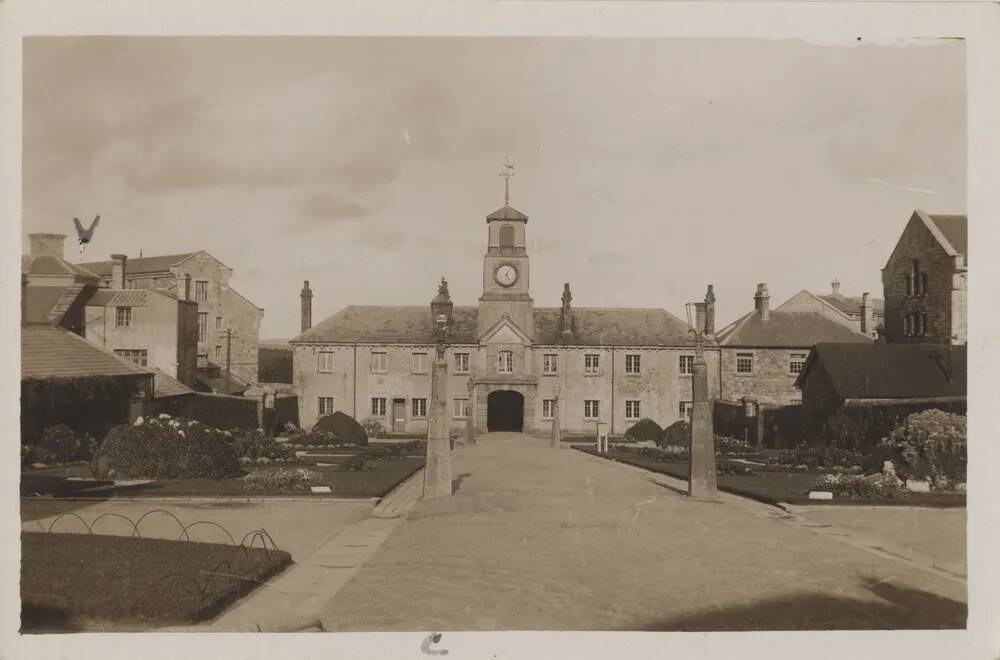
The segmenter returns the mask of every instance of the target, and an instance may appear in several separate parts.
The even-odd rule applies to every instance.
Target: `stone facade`
[[[740,401],[745,398],[752,398],[761,405],[780,406],[802,403],[802,393],[795,385],[798,372],[792,370],[792,363],[804,363],[811,349],[811,345],[800,347],[765,348],[757,347],[723,347],[721,354],[721,372],[718,377],[722,383],[721,399],[729,401]],[[752,373],[740,373],[737,368],[738,357],[746,355],[752,356]]]
[[[954,247],[937,225],[934,217],[918,211],[912,215],[882,272],[882,278],[886,308],[885,335],[888,342],[965,344],[967,340],[967,255]]]

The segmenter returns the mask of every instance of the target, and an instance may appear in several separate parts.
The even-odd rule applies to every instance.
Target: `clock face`
[[[500,286],[509,287],[515,284],[518,278],[518,273],[516,268],[510,264],[501,264],[496,270],[494,276],[496,281]]]

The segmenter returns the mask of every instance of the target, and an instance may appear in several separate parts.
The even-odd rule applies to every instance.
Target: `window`
[[[926,295],[927,289],[928,276],[926,272],[920,274],[920,291],[921,295]]]
[[[138,365],[145,366],[147,365],[147,350],[143,349],[116,349],[112,352],[118,357]]]
[[[499,241],[501,249],[510,249],[514,247],[515,240],[514,235],[514,227],[511,225],[504,225],[500,228],[499,235]]]
[[[214,355],[216,360],[221,360],[222,358],[222,346],[217,344],[214,348]]]
[[[693,402],[689,401],[681,401],[679,404],[679,419],[684,420],[690,421],[693,406]]]
[[[116,321],[115,323],[116,327],[131,327],[132,323],[132,311],[130,307],[116,307]]]
[[[920,336],[926,336],[928,331],[927,326],[927,316],[925,313],[921,313],[920,318],[921,316],[920,327]]]
[[[801,405],[802,403],[802,399],[800,398],[792,398],[790,399],[789,400],[789,405],[795,406],[796,405]]]
[[[789,360],[789,374],[800,374],[804,366],[807,354],[803,353],[791,353]]]
[[[455,373],[469,373],[469,353],[454,353],[455,363]]]
[[[416,418],[423,418],[427,416],[427,398],[413,398],[411,401],[411,417]]]
[[[318,353],[318,371],[321,373],[332,373],[334,370],[334,351],[322,351]]]
[[[513,355],[511,351],[502,351],[498,353],[498,360],[497,371],[500,373],[513,373]]]
[[[628,374],[636,375],[640,373],[640,355],[636,354],[626,354],[625,359],[625,373]]]
[[[542,399],[542,420],[552,420],[554,417],[555,399]]]
[[[427,353],[423,352],[412,354],[412,373],[419,374],[427,373]]]
[[[740,374],[753,374],[753,353],[736,353],[736,372]]]
[[[554,375],[558,373],[557,360],[557,354],[543,354],[543,374],[548,375]]]
[[[373,352],[371,355],[371,369],[372,373],[385,373],[388,371],[387,364],[387,353],[383,352]]]
[[[198,313],[198,342],[203,342],[207,341],[207,324],[208,314],[203,312]]]
[[[372,405],[371,406],[372,416],[378,417],[382,417],[386,416],[386,398],[382,397],[373,397],[371,400]]]
[[[195,298],[196,302],[207,302],[207,294],[208,282],[203,280],[197,280],[195,283]]]
[[[587,375],[595,375],[599,374],[599,354],[585,354],[584,358],[585,362],[584,367],[584,373]]]
[[[216,330],[222,330],[223,328],[223,320],[221,316],[217,316],[215,320],[216,321],[215,326]]]
[[[323,416],[332,415],[334,411],[334,401],[333,397],[318,397],[318,415]]]
[[[679,358],[679,371],[681,375],[689,375],[693,374],[694,355],[681,355]]]
[[[914,287],[912,275],[906,275],[905,280],[906,296],[908,297],[913,296],[914,291]]]
[[[467,418],[469,413],[469,399],[465,398],[454,398],[453,418]]]
[[[640,417],[640,401],[636,400],[625,400],[625,418],[628,420],[638,420]]]
[[[595,420],[599,418],[599,400],[584,400],[584,418],[590,420]]]
[[[920,276],[919,261],[918,259],[912,259],[912,271],[911,278],[913,289],[914,289],[912,295],[921,295],[920,284],[921,280]]]

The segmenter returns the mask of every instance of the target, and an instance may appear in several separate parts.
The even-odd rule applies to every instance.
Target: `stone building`
[[[430,392],[430,371],[436,345],[435,318],[447,320],[448,396],[453,428],[460,429],[473,414],[477,431],[549,429],[557,395],[562,429],[568,432],[595,432],[598,422],[617,435],[645,416],[664,426],[690,414],[694,339],[685,322],[659,308],[574,308],[569,284],[565,284],[560,307],[535,307],[530,288],[529,257],[525,249],[528,217],[507,204],[486,217],[487,233],[482,275],[482,293],[476,306],[454,306],[444,280],[429,306],[348,306],[310,328],[312,297],[307,284],[303,290],[303,333],[293,339],[293,380],[298,393],[302,426],[310,427],[318,417],[340,410],[357,418],[375,417],[393,432],[426,432]],[[714,331],[714,296],[710,293],[698,308],[698,324]],[[718,388],[719,353],[710,345],[706,352],[712,388]]]
[[[29,254],[22,256],[21,264],[22,276],[22,321],[33,323],[52,323],[81,336],[85,334],[85,302],[94,294],[100,283],[99,277],[92,272],[68,261],[64,257],[65,234],[35,233],[29,235]]]
[[[750,400],[759,405],[777,406],[799,404],[803,400],[795,382],[813,346],[821,342],[852,343],[871,343],[873,338],[855,329],[841,318],[832,318],[830,313],[812,311],[811,307],[793,305],[786,310],[787,303],[774,310],[770,310],[770,298],[766,283],[757,286],[754,298],[754,310],[719,331],[717,336],[720,352],[718,380],[720,384],[719,399],[736,402]]]
[[[879,298],[873,298],[867,291],[860,297],[845,296],[840,290],[840,282],[835,279],[831,284],[831,293],[826,295],[816,294],[806,290],[801,291],[778,307],[774,311],[816,312],[869,336],[876,337],[876,329],[884,325],[884,301]]]
[[[205,251],[197,251],[189,253],[129,259],[124,255],[112,255],[112,260],[79,264],[83,268],[98,275],[102,286],[125,289],[160,289],[183,300],[188,279],[191,287],[190,296],[197,305],[197,352],[199,368],[211,371],[225,370],[228,361],[237,380],[252,384],[258,380],[258,336],[264,310],[249,301],[230,286],[233,270]]]
[[[967,280],[968,276],[967,235],[967,217],[963,215],[931,215],[917,209],[911,216],[882,272],[883,289],[885,300],[885,337],[888,342],[931,343],[961,345],[967,343]]]

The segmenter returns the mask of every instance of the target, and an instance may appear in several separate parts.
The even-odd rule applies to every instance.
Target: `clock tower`
[[[503,316],[507,316],[527,337],[534,338],[533,302],[529,294],[529,262],[526,250],[526,225],[529,218],[509,205],[509,180],[513,173],[513,166],[508,163],[501,174],[505,179],[505,201],[504,206],[486,217],[488,229],[488,242],[483,271],[483,293],[479,300],[478,328],[480,337],[491,329]]]

